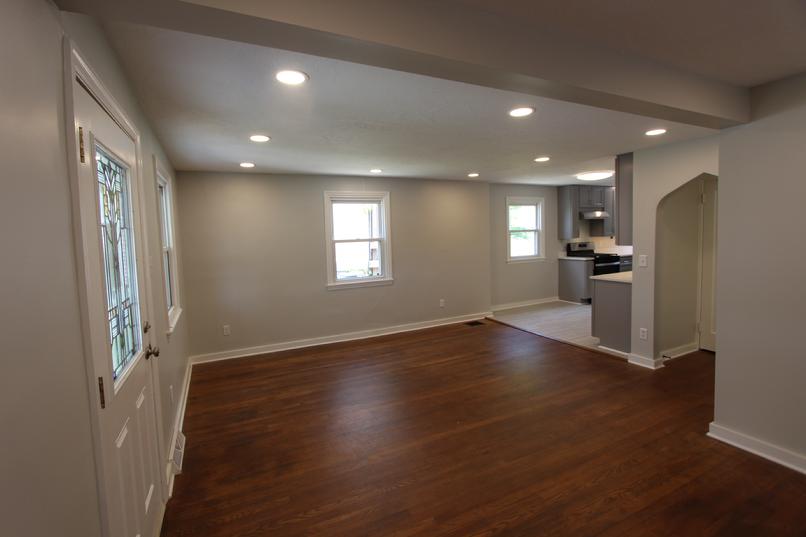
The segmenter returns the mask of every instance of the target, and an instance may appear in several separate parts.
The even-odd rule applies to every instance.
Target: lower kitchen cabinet
[[[559,299],[571,302],[584,303],[590,303],[592,295],[592,290],[593,286],[590,278],[593,274],[593,269],[594,263],[593,259],[581,258],[560,258],[559,263],[559,290],[558,295]]]

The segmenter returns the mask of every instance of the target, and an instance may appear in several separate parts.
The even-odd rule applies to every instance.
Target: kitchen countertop
[[[622,272],[607,274],[603,274],[589,277],[591,280],[606,281],[619,283],[632,284],[632,270],[627,272]]]
[[[592,261],[596,258],[592,257],[571,257],[563,255],[559,255],[558,259],[563,260],[584,261]]]

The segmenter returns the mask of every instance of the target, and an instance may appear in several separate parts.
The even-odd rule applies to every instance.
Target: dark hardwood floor
[[[487,321],[481,326],[458,325],[204,365],[194,367],[184,427],[188,443],[184,473],[177,477],[173,499],[169,502],[162,533],[163,537],[340,536],[595,536],[751,536],[806,535],[806,477],[705,436],[713,412],[714,358],[702,352],[674,361],[660,371],[643,370],[615,359]]]

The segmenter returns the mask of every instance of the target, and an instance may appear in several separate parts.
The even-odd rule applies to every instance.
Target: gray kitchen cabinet
[[[586,185],[582,185],[577,187],[578,197],[578,204],[580,208],[586,208],[590,207],[591,200],[591,196],[590,187]]]
[[[616,156],[616,167],[615,182],[616,186],[615,209],[615,236],[617,245],[633,245],[633,153],[627,153]]]
[[[614,207],[615,201],[615,187],[596,187],[604,196],[604,204],[602,209],[609,214],[607,218],[593,220],[589,220],[589,233],[591,237],[596,237],[601,236],[612,237],[615,233],[614,223],[615,221]]]
[[[615,220],[616,216],[615,211],[615,187],[605,187],[604,210],[608,213],[608,217],[603,220],[603,235],[606,236],[611,237],[615,235]]]
[[[559,286],[558,295],[559,299],[571,302],[584,303],[590,303],[593,292],[593,284],[590,278],[593,274],[594,260],[560,258],[559,263]]]
[[[579,195],[578,191],[579,187],[575,185],[563,186],[558,188],[558,240],[571,240],[579,237]]]
[[[605,191],[607,187],[581,185],[578,187],[579,191],[579,207],[582,209],[603,209],[605,204]]]

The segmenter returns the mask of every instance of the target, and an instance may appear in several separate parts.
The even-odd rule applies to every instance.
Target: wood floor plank
[[[184,473],[178,477],[163,525],[162,537],[239,537],[312,535],[355,536],[744,535],[806,535],[806,477],[704,436],[713,415],[713,354],[696,353],[653,373],[595,353],[487,321],[480,326],[458,325],[194,366],[184,426],[188,444]]]

